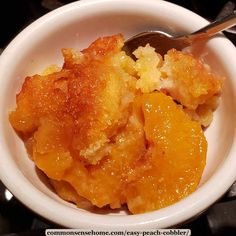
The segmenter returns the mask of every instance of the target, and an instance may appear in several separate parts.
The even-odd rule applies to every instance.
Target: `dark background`
[[[4,49],[14,36],[29,24],[41,16],[54,9],[63,5],[75,1],[65,0],[0,0],[0,7],[1,12],[0,17],[0,50]],[[236,236],[236,183],[222,198],[203,214],[191,222],[178,227],[182,228],[188,228],[192,230],[192,235],[195,236]],[[58,228],[59,226],[54,225],[40,218],[25,207],[13,197],[6,197],[6,188],[0,183],[0,236],[5,236],[44,235],[45,228]],[[195,12],[209,20],[213,20],[222,15],[227,14],[236,8],[236,0],[227,1],[229,0],[170,0],[170,1],[189,9]],[[236,45],[236,35],[225,31],[225,35]]]

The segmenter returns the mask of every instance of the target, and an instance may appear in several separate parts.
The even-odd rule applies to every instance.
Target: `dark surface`
[[[30,23],[42,15],[60,6],[73,1],[63,0],[2,0],[0,3],[0,8],[4,14],[0,14],[0,50],[6,46],[14,36]],[[13,197],[7,201],[5,187],[0,183],[0,236],[5,236],[44,235],[45,229],[50,228],[58,228],[58,226],[52,224],[42,219],[22,205],[18,200]],[[193,236],[236,236],[236,183],[223,198],[216,203],[206,212],[190,223],[178,227],[191,229]],[[218,16],[226,13],[234,8],[236,3],[235,0],[230,1],[224,0],[173,0],[169,2],[173,2],[183,6],[201,15],[209,20],[214,20]],[[236,39],[235,34],[230,33],[226,33],[226,35],[236,46]]]

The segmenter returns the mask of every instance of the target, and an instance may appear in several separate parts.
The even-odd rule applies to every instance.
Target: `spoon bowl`
[[[169,49],[174,48],[178,50],[183,50],[181,49],[188,47],[186,46],[190,46],[190,42],[187,40],[181,38],[180,40],[176,38],[165,32],[159,31],[149,31],[151,32],[146,32],[140,33],[132,37],[126,41],[123,47],[123,49],[126,53],[128,55],[134,59],[135,59],[134,55],[132,54],[134,50],[138,48],[140,46],[145,46],[146,44],[150,44],[150,46],[154,47],[156,51],[157,52],[163,56]]]
[[[163,56],[169,49],[174,48],[178,50],[181,50],[185,48],[198,41],[205,40],[224,30],[228,29],[236,24],[236,10],[230,14],[218,19],[204,27],[190,34],[175,36],[171,35],[164,31],[159,30],[155,31],[143,32],[136,35],[128,39],[123,46],[123,50],[130,56],[134,58],[133,54],[132,54],[135,49],[140,46],[144,46],[149,43],[153,47],[155,48],[157,52]]]

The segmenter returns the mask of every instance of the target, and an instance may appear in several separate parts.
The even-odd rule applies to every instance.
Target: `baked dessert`
[[[43,74],[26,77],[20,92],[17,94],[15,110],[10,113],[9,119],[12,126],[24,142],[30,157],[34,161],[36,166],[46,174],[55,190],[63,199],[76,203],[78,207],[87,208],[110,206],[111,210],[126,205],[131,213],[135,214],[160,209],[176,202],[192,193],[197,187],[202,175],[206,161],[207,143],[204,133],[203,128],[209,126],[212,120],[212,113],[216,109],[221,88],[221,80],[211,72],[209,66],[189,54],[172,49],[162,58],[151,46],[139,47],[134,53],[137,59],[133,60],[121,50],[124,42],[122,34],[98,38],[87,48],[79,52],[72,49],[63,49],[64,64],[61,68],[49,67]]]

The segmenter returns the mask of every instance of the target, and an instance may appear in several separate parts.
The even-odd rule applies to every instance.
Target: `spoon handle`
[[[227,29],[235,25],[236,23],[236,10],[235,10],[230,14],[228,15],[218,19],[205,27],[187,36],[184,36],[184,38],[191,42],[198,40],[205,39],[210,37],[217,33]]]

